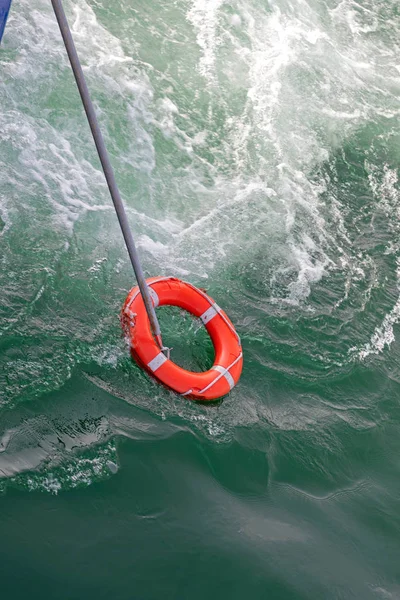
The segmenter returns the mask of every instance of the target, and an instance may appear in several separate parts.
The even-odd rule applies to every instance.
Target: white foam
[[[188,18],[196,29],[197,37],[197,43],[201,49],[202,55],[199,62],[199,69],[201,74],[204,75],[209,83],[215,83],[216,79],[215,67],[216,59],[215,52],[219,42],[218,33],[218,12],[226,0],[194,0],[192,6],[187,15]]]
[[[372,192],[377,201],[377,206],[386,216],[388,220],[388,229],[395,234],[394,239],[390,241],[385,251],[386,254],[393,254],[397,255],[396,259],[397,267],[396,273],[399,296],[391,311],[386,314],[381,325],[377,326],[369,342],[360,348],[355,347],[351,348],[350,353],[356,356],[361,360],[365,360],[369,355],[381,353],[385,348],[390,346],[395,340],[394,327],[400,320],[400,255],[399,257],[400,246],[398,242],[398,234],[400,230],[400,193],[398,189],[398,174],[396,169],[390,168],[387,164],[376,166],[367,162],[365,166],[369,170],[368,179]]]
[[[240,27],[242,23],[242,20],[240,16],[241,15],[235,14],[231,16],[231,24],[236,27]]]
[[[278,282],[281,270],[283,282],[289,269],[297,270],[297,278],[286,284],[287,295],[282,300],[296,303],[307,298],[313,285],[327,273],[339,254],[343,265],[352,264],[353,274],[357,269],[354,260],[344,253],[351,253],[340,204],[334,197],[330,208],[318,200],[324,184],[319,189],[311,179],[312,173],[340,147],[345,139],[371,120],[371,115],[394,114],[397,107],[387,108],[387,99],[393,96],[393,84],[398,87],[400,80],[393,75],[396,64],[395,40],[391,49],[365,34],[376,29],[376,11],[361,8],[346,0],[331,9],[322,4],[319,8],[303,2],[273,3],[266,9],[241,1],[235,7],[235,22],[241,25],[240,35],[223,28],[229,11],[223,2],[207,3],[193,0],[188,17],[194,28],[200,52],[199,71],[209,83],[224,87],[227,76],[233,93],[246,84],[247,94],[243,107],[226,119],[227,141],[223,149],[235,164],[235,183],[238,188],[248,187],[251,175],[245,182],[245,174],[252,173],[255,181],[265,180],[265,197],[271,197],[267,190],[272,188],[285,207],[286,216],[280,235],[274,222],[277,243],[291,249],[291,255],[274,274],[274,280]],[[224,236],[230,228],[236,243],[246,246],[246,236],[251,235],[245,225],[237,228],[231,209],[239,195],[227,181],[223,182],[213,174],[214,181],[218,181],[220,193],[214,187],[216,201],[181,233],[181,238],[202,235],[207,239],[204,245],[200,242],[198,253],[213,239],[213,252],[209,259],[209,268],[234,252]],[[254,229],[258,235],[255,245],[261,242],[259,213],[252,213]],[[324,213],[334,222],[339,231],[328,229]],[[259,208],[274,215],[274,207],[265,203]],[[232,201],[223,202],[217,201],[220,194]],[[389,62],[392,70],[388,79],[386,66]],[[220,92],[215,87],[213,103]],[[306,239],[314,241],[311,248]],[[233,16],[227,18],[232,26]],[[228,221],[228,228],[220,221]],[[242,75],[239,83],[237,72]]]

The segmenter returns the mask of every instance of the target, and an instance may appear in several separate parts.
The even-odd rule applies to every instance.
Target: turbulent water
[[[3,534],[0,581],[15,592],[8,597],[155,599],[160,598],[338,598],[400,598],[399,444],[400,334],[400,10],[397,0],[172,0],[165,2],[67,0],[65,6],[147,275],[176,275],[206,289],[230,315],[242,339],[245,365],[240,384],[216,407],[191,403],[159,387],[132,363],[117,316],[134,279],[50,3],[43,0],[15,0],[0,53],[0,487],[0,518]],[[176,357],[195,370],[207,368],[212,357],[209,340],[198,324],[162,308],[159,320]]]

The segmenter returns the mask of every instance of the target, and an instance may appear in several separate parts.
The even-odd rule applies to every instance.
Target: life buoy
[[[241,343],[232,323],[222,309],[203,291],[188,283],[172,277],[157,277],[146,280],[154,306],[170,305],[177,306],[200,318],[207,330],[214,345],[215,359],[212,368],[204,372],[191,372],[177,365],[162,352],[153,337],[145,306],[138,287],[133,288],[129,293],[122,309],[121,321],[129,340],[132,356],[138,364],[156,379],[167,387],[184,396],[195,400],[211,401],[228,394],[238,381],[242,371],[243,359]]]

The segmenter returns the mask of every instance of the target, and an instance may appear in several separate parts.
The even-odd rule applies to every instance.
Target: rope
[[[110,193],[117,215],[128,252],[144,302],[154,336],[159,346],[163,348],[160,328],[149,292],[127,217],[103,138],[78,56],[61,0],[51,0],[65,46],[89,123],[100,160]]]

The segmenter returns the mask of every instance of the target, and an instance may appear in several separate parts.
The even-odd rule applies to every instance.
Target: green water
[[[399,439],[400,404],[400,198],[399,181],[400,137],[399,6],[396,0],[178,0],[165,2],[68,0],[65,4],[147,275],[176,275],[206,289],[230,316],[242,338],[245,366],[239,385],[215,407],[191,403],[159,387],[131,361],[117,315],[134,280],[51,7],[45,0],[15,0],[0,55],[0,500],[0,586],[6,599],[161,599],[391,599],[400,598]],[[207,368],[212,357],[209,341],[198,324],[166,309],[160,317],[175,359],[195,370]]]

